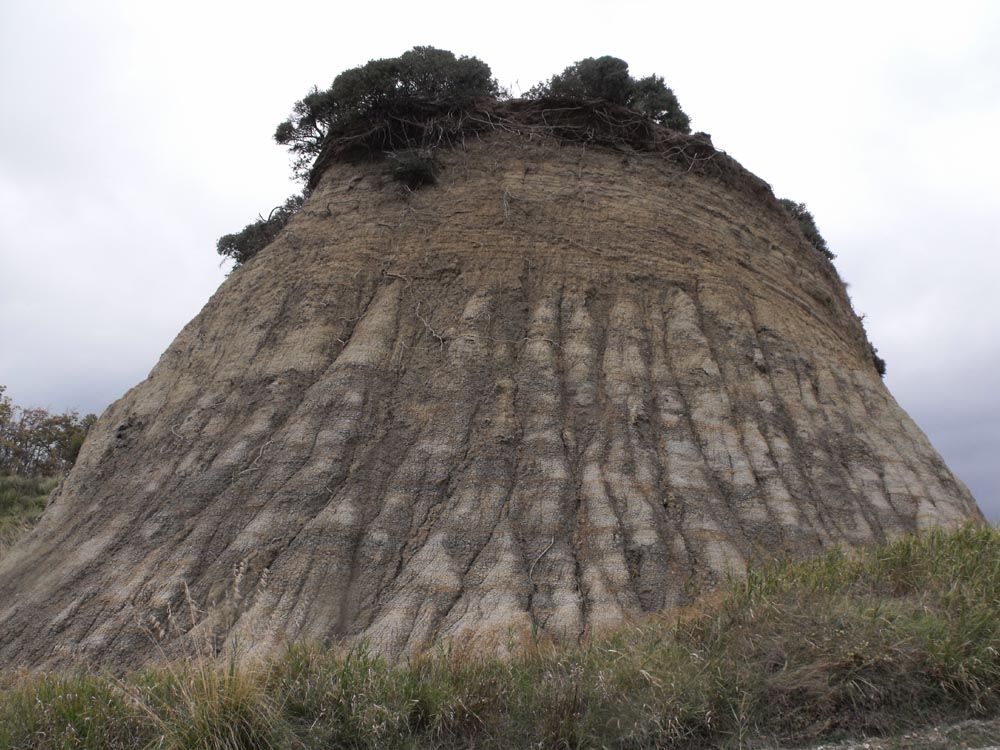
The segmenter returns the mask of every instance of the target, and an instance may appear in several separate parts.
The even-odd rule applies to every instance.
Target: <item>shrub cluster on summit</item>
[[[462,113],[507,97],[492,74],[490,67],[479,59],[428,46],[417,46],[398,57],[377,59],[338,74],[328,89],[315,88],[294,104],[290,116],[277,126],[273,139],[290,150],[294,175],[307,185],[306,194],[321,171],[331,145],[366,148],[371,155],[393,158],[392,178],[412,189],[435,182],[438,164],[433,157],[434,146],[456,141],[469,129]],[[624,60],[609,56],[581,60],[527,93],[526,99],[545,100],[601,101],[632,109],[660,124],[689,134],[690,120],[661,76],[633,79]],[[237,233],[225,235],[217,243],[218,252],[241,265],[270,243],[304,201],[304,195],[297,195]],[[344,154],[333,148],[333,159]]]
[[[326,91],[315,88],[301,100],[295,103],[290,117],[277,127],[274,136],[277,143],[287,146],[293,155],[293,167],[297,177],[306,180],[328,134],[362,123],[397,118],[418,119],[440,113],[469,108],[478,100],[499,97],[500,89],[487,64],[474,57],[456,57],[452,52],[424,46],[416,47],[396,58],[378,59],[340,73]]]
[[[597,58],[587,58],[574,64],[549,80],[530,89],[527,96],[534,99],[550,98],[575,100],[586,99],[599,99],[635,110],[665,126],[683,133],[690,133],[690,119],[683,111],[675,94],[660,76],[652,75],[639,79],[630,76],[628,62],[610,55]]]

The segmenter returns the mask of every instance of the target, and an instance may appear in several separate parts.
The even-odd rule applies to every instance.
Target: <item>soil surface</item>
[[[1000,720],[969,721],[954,725],[911,731],[890,737],[870,738],[796,748],[796,750],[956,750],[960,748],[971,750],[1000,750]]]
[[[108,409],[93,429],[76,465],[35,529],[0,561],[0,659],[8,665],[49,666],[80,660],[122,667],[237,637],[250,653],[267,653],[292,640],[364,639],[388,654],[403,655],[446,639],[501,652],[534,633],[572,642],[650,612],[669,611],[754,560],[866,543],[980,515],[973,498],[886,389],[873,366],[868,343],[837,274],[755,177],[741,184],[698,173],[658,155],[563,145],[498,129],[441,154],[438,183],[413,192],[391,180],[386,163],[331,165],[304,207],[274,243],[233,274],[166,351],[148,378]]]

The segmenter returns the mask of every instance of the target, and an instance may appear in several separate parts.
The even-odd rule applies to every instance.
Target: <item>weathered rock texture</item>
[[[261,653],[293,640],[364,639],[394,655],[453,638],[502,649],[527,632],[571,641],[646,613],[667,611],[754,559],[862,543],[980,515],[972,497],[882,385],[841,281],[755,177],[727,183],[661,159],[564,145],[498,132],[446,153],[439,183],[410,194],[385,177],[385,165],[334,165],[280,239],[232,276],[168,349],[150,376],[105,412],[39,526],[0,562],[0,656],[5,664],[52,665],[79,658],[123,665],[182,650],[193,633],[221,643],[234,635]]]

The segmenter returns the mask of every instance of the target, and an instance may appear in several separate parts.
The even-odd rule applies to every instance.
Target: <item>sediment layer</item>
[[[776,204],[658,158],[536,141],[500,132],[444,154],[439,183],[411,193],[389,179],[382,164],[334,165],[277,241],[233,275],[166,351],[152,373],[103,414],[39,526],[0,562],[0,656],[7,665],[51,666],[81,659],[125,666],[190,649],[193,640],[219,645],[236,636],[250,652],[267,652],[294,640],[364,639],[383,652],[400,656],[451,639],[503,651],[527,635],[574,641],[648,613],[666,613],[752,561],[868,542],[980,516],[973,499],[884,386],[871,362],[867,341],[836,273]]]

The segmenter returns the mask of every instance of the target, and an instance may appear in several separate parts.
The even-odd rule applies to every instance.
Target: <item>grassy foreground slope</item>
[[[850,558],[834,552],[803,563],[781,564],[753,572],[672,621],[649,621],[574,649],[531,643],[513,660],[481,659],[470,653],[431,653],[394,666],[363,650],[345,652],[300,644],[265,665],[196,658],[118,678],[98,672],[55,675],[6,674],[0,690],[0,748],[594,748],[751,747],[867,733],[897,732],[911,727],[1000,714],[1000,532],[980,525],[900,540]]]

